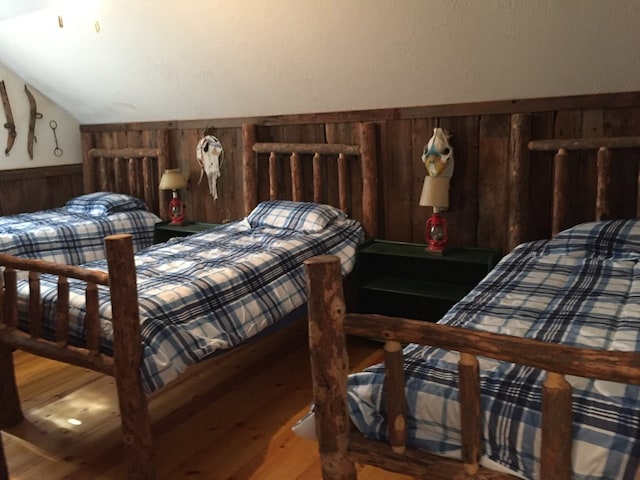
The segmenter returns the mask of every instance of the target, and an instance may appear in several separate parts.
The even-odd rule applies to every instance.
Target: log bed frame
[[[140,371],[142,353],[135,269],[131,237],[127,235],[113,235],[105,239],[108,273],[36,260],[23,259],[0,253],[0,266],[4,273],[0,280],[0,383],[0,428],[16,425],[23,419],[15,378],[12,351],[17,348],[37,355],[94,370],[115,377],[121,415],[125,460],[129,479],[155,479],[151,425],[148,408],[148,399],[142,389]],[[245,175],[245,207],[248,211],[258,203],[258,187],[260,175],[258,152],[269,152],[269,192],[272,199],[280,196],[277,186],[278,161],[287,153],[290,160],[294,200],[303,200],[302,175],[302,159],[312,156],[313,171],[318,174],[320,162],[337,158],[339,175],[337,189],[340,206],[344,208],[348,205],[348,160],[360,161],[362,177],[362,221],[371,237],[376,234],[377,185],[376,180],[375,125],[368,123],[354,125],[359,145],[310,144],[267,144],[255,142],[256,130],[254,125],[243,125],[243,163]],[[68,344],[68,277],[86,282],[86,348],[77,348]],[[39,276],[42,272],[58,276],[58,298],[55,341],[49,341],[39,337],[42,326]],[[99,352],[100,332],[97,285],[109,286],[113,311],[113,357],[108,357]],[[29,270],[29,334],[18,330],[17,283],[17,270]],[[150,158],[158,153],[140,149],[133,151],[94,151],[98,164],[103,165],[107,158],[127,158],[127,168],[115,168],[116,173],[132,172],[133,158]],[[313,199],[321,199],[329,184],[313,181]],[[0,480],[8,477],[0,435]],[[91,190],[93,185],[85,183],[86,189]],[[128,182],[114,182],[122,186]]]
[[[571,388],[564,376],[571,375],[631,384],[640,384],[640,352],[611,352],[585,349],[425,322],[380,315],[347,313],[337,257],[319,256],[306,261],[310,347],[317,434],[324,480],[355,480],[356,474],[355,463],[368,464],[418,478],[441,479],[512,479],[516,477],[479,466],[481,451],[480,388],[478,356],[493,358],[543,369],[548,373],[543,388],[541,480],[567,480],[571,478],[572,411]],[[431,345],[460,352],[459,372],[462,436],[462,459],[457,461],[406,447],[404,379],[402,345],[409,342]],[[347,377],[349,370],[346,343],[347,334],[384,339],[385,384],[387,393],[388,443],[366,439],[353,427],[347,412]],[[525,141],[516,133],[515,150],[520,153],[513,161],[513,177],[522,180],[528,170],[527,150],[556,152],[554,168],[553,234],[570,225],[561,189],[567,182],[565,171],[568,150],[593,149],[597,151],[596,221],[609,217],[609,199],[615,194],[611,185],[612,148],[640,148],[640,137]],[[526,201],[518,210],[511,225],[513,238],[518,238],[526,228]],[[519,198],[525,190],[515,188],[513,198]]]
[[[169,136],[168,131],[158,131],[158,146],[153,148],[119,148],[115,149],[99,148],[91,148],[83,143],[84,156],[83,161],[83,187],[84,193],[91,193],[97,191],[107,191],[128,194],[144,200],[149,209],[164,219],[168,217],[168,199],[158,193],[158,187],[162,172],[169,168]]]

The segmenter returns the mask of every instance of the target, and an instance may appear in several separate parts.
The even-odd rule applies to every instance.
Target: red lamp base
[[[176,225],[182,225],[184,218],[184,205],[182,201],[178,197],[174,191],[174,196],[169,204],[169,216],[171,220],[169,224]]]
[[[444,254],[448,240],[448,234],[446,221],[438,212],[434,212],[431,217],[427,220],[425,228],[425,240],[428,246],[425,250],[429,253],[440,255]]]

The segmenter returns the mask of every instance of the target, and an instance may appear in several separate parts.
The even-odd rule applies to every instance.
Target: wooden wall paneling
[[[421,157],[425,146],[430,138],[433,134],[433,129],[437,127],[437,119],[430,118],[428,119],[416,119],[412,120],[412,135],[411,156],[414,160],[412,164],[411,174],[412,178],[412,198],[416,199],[415,204],[411,211],[412,228],[411,241],[425,243],[425,230],[426,222],[432,212],[432,208],[418,205],[424,181],[424,177],[428,174]]]
[[[241,207],[243,203],[242,178],[242,158],[241,153],[242,145],[241,130],[236,128],[221,128],[215,130],[215,135],[219,140],[223,146],[224,152],[224,159],[221,168],[221,175],[218,181],[218,200],[214,203],[213,199],[206,189],[208,196],[208,201],[213,203],[217,214],[216,223],[225,223],[231,220],[235,220],[245,217]]]
[[[612,149],[611,153],[614,166],[612,172],[612,191],[616,193],[611,200],[611,215],[615,218],[631,218],[637,216],[636,210],[639,196],[638,179],[640,164],[640,149]],[[640,108],[629,108],[621,109],[603,109],[602,130],[602,136],[608,137],[613,136],[629,136],[638,135],[640,131]]]
[[[530,152],[529,191],[528,226],[527,224],[528,239],[538,239],[549,238],[551,234],[551,220],[552,198],[551,194],[553,181],[553,164],[554,152]],[[531,115],[531,139],[537,139],[552,138],[554,125],[554,112],[538,112]]]
[[[326,143],[355,144],[360,144],[360,139],[358,133],[359,123],[349,122],[347,123],[336,123],[326,124],[324,129],[325,139]],[[360,172],[361,166],[361,161],[356,157],[347,157],[348,164],[351,195],[351,200],[362,199],[362,176]],[[327,193],[327,202],[331,203],[337,201],[338,193],[336,189],[337,183],[333,180],[330,182],[325,181],[324,184],[330,187]],[[321,163],[325,164],[325,174],[332,176],[329,178],[336,179],[338,174],[337,162],[325,160]],[[354,204],[349,204],[348,209],[349,215],[355,218],[362,219],[363,208],[359,201]]]
[[[480,200],[478,211],[478,232],[477,237],[478,245],[485,247],[492,247],[505,249],[507,236],[508,222],[508,175],[506,158],[508,158],[509,149],[510,115],[489,115],[480,117],[479,126],[478,193]]]
[[[441,127],[449,131],[451,135],[451,144],[454,149],[454,170],[450,190],[450,207],[444,215],[447,219],[449,232],[449,244],[463,246],[477,245],[477,239],[479,199],[478,193],[479,143],[478,133],[479,123],[479,116],[462,116],[456,117],[440,118],[439,123]]]
[[[84,193],[96,191],[96,179],[95,170],[96,166],[94,161],[90,158],[88,153],[90,148],[92,148],[95,144],[94,133],[81,132],[81,145],[83,158],[82,161],[83,169],[85,173],[83,176],[83,189]]]
[[[565,175],[570,179],[563,191],[564,198],[567,203],[564,207],[567,213],[566,219],[558,226],[561,231],[577,223],[591,221],[595,218],[596,172],[595,151],[570,151],[567,158]],[[578,110],[557,112],[554,127],[554,138],[581,138],[583,134],[583,120],[582,111]]]
[[[208,196],[208,183],[205,175],[199,184],[201,168],[197,160],[196,153],[197,144],[204,134],[204,130],[189,129],[187,130],[181,130],[177,139],[178,153],[172,160],[171,168],[179,168],[188,180],[188,187],[180,192],[186,205],[185,214],[186,218],[190,221],[197,221],[214,223],[217,219]],[[171,192],[161,192],[165,197],[167,203],[171,196]]]
[[[414,162],[420,162],[420,159],[411,158],[412,149],[411,120],[394,120],[386,123],[386,147],[382,155],[381,168],[378,169],[384,189],[387,193],[385,200],[385,209],[387,222],[386,229],[386,238],[397,240],[411,238],[413,231],[413,213],[420,199],[412,196],[414,178],[413,174],[414,168]]]

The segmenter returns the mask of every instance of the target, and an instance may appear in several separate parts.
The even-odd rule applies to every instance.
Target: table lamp
[[[171,221],[170,223],[174,225],[181,225],[184,220],[184,203],[179,199],[177,191],[178,190],[187,186],[187,181],[186,179],[179,169],[167,169],[163,174],[160,181],[159,188],[161,190],[172,190],[172,198],[169,204],[169,214]]]
[[[448,239],[447,225],[445,219],[440,215],[440,211],[449,207],[449,189],[450,177],[426,175],[424,181],[423,187],[419,203],[420,206],[429,206],[433,207],[433,213],[426,223],[425,230],[425,240],[428,244],[426,251],[430,253],[442,255],[445,251]]]

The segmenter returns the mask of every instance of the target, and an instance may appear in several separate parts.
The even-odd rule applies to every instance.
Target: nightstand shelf
[[[364,313],[377,313],[431,321],[438,321],[450,307],[468,293],[495,265],[502,255],[498,249],[476,248],[451,248],[445,255],[439,256],[426,253],[424,244],[377,240],[372,240],[359,247],[356,276],[357,280],[357,310]]]
[[[155,224],[154,231],[154,243],[160,243],[165,242],[174,237],[182,237],[187,236],[207,230],[218,226],[218,224],[214,224],[198,222],[186,222],[181,225],[173,225],[168,221],[164,221]]]

